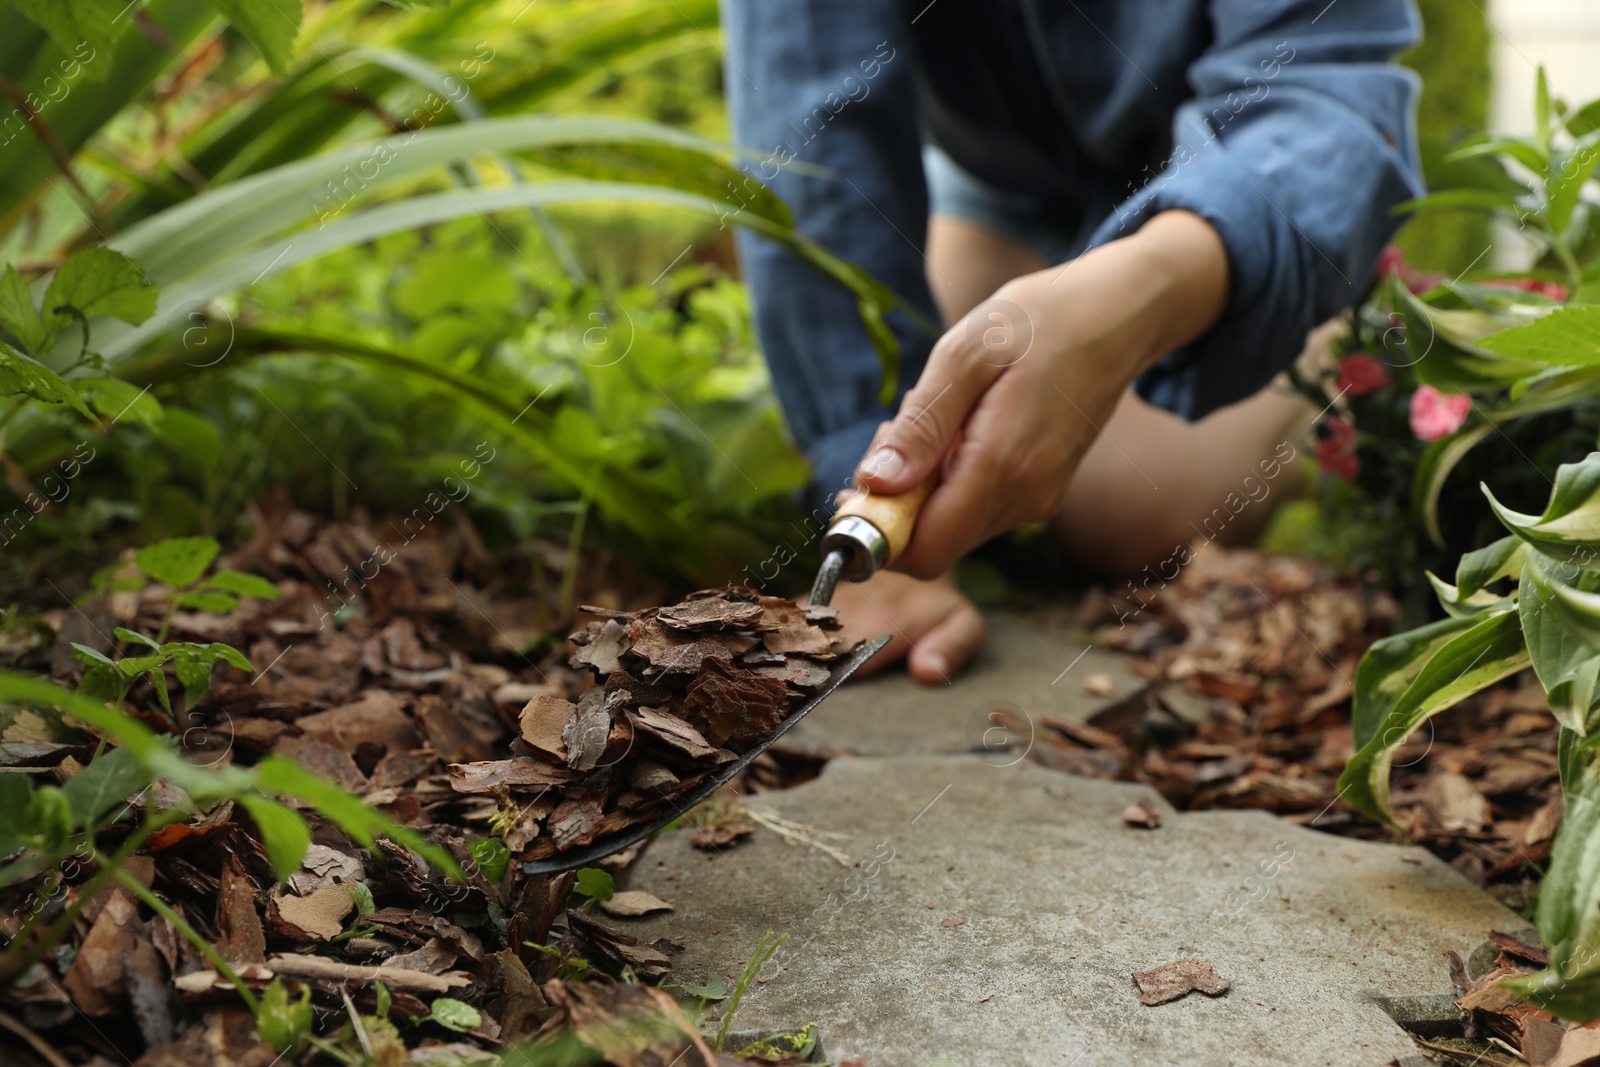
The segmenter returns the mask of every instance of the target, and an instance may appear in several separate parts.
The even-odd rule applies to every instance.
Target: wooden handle
[[[898,495],[888,495],[860,492],[848,499],[839,509],[834,519],[854,515],[869,522],[883,535],[889,546],[889,555],[886,564],[894,562],[903,553],[911,538],[919,513],[939,479],[937,469],[928,479],[908,492]]]

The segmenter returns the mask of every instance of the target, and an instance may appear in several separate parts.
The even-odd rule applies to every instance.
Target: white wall
[[[1600,97],[1600,0],[1490,0],[1487,7],[1491,38],[1493,81],[1490,111],[1490,128],[1513,134],[1531,133],[1536,65],[1544,65],[1553,95],[1575,106]],[[1485,0],[1456,0],[1482,5]]]

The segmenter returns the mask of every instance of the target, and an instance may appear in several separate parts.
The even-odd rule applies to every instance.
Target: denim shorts
[[[1051,264],[1059,264],[1082,253],[1088,235],[1084,233],[1082,213],[1042,197],[999,189],[974,176],[937,146],[924,145],[923,160],[931,213],[956,217],[986,227],[1021,243],[1037,252]]]

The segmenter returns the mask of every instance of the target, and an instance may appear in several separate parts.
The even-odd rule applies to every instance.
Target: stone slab
[[[1108,704],[1137,690],[1143,684],[1128,668],[1125,657],[1083,644],[1068,627],[1043,617],[994,612],[988,615],[989,641],[976,662],[946,685],[928,686],[915,682],[900,667],[867,679],[849,682],[810,714],[785,737],[785,744],[833,747],[859,755],[985,751],[984,733],[993,725],[985,716],[994,703],[1005,703],[1029,716],[1047,712],[1083,721]],[[1115,688],[1111,696],[1089,696],[1083,689],[1084,679],[1095,673],[1110,674]]]
[[[830,1060],[865,1055],[872,1067],[939,1064],[1140,1065],[1378,1065],[1415,1058],[1417,1049],[1380,1006],[1380,998],[1435,997],[1450,991],[1443,950],[1468,954],[1493,929],[1519,929],[1524,922],[1422,849],[1360,842],[1306,830],[1260,812],[1175,813],[1146,786],[1075,778],[1026,763],[1003,767],[966,755],[834,759],[818,781],[752,800],[755,807],[848,839],[827,839],[847,852],[852,868],[764,828],[751,841],[719,854],[691,850],[682,831],[665,835],[647,850],[626,881],[676,904],[675,913],[618,923],[647,940],[665,936],[688,947],[673,962],[677,980],[695,984],[715,970],[731,983],[765,930],[787,933],[788,941],[736,1015],[737,1030],[789,1029],[815,1020]],[[1185,956],[1200,958],[1233,983],[1230,993],[1215,999],[1196,994],[1155,1008],[1141,1005],[1129,974]],[[1160,830],[1137,830],[1121,824],[1122,808],[1138,797],[1157,799],[1166,816]]]

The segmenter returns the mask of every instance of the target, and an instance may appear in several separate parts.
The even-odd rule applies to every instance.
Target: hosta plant
[[[1550,708],[1560,723],[1559,764],[1567,811],[1540,894],[1537,917],[1540,933],[1552,952],[1549,969],[1510,984],[1519,993],[1557,1015],[1580,1022],[1600,1018],[1600,812],[1600,562],[1600,451],[1559,467],[1545,509],[1536,515],[1505,508],[1485,486],[1491,509],[1509,534],[1461,558],[1452,583],[1429,574],[1446,619],[1377,642],[1361,661],[1355,684],[1353,726],[1357,750],[1340,778],[1340,797],[1362,812],[1391,822],[1388,781],[1393,754],[1428,718],[1530,665],[1547,692]],[[1571,326],[1596,321],[1593,315],[1572,316]],[[1596,334],[1590,350],[1600,353],[1600,336]]]

